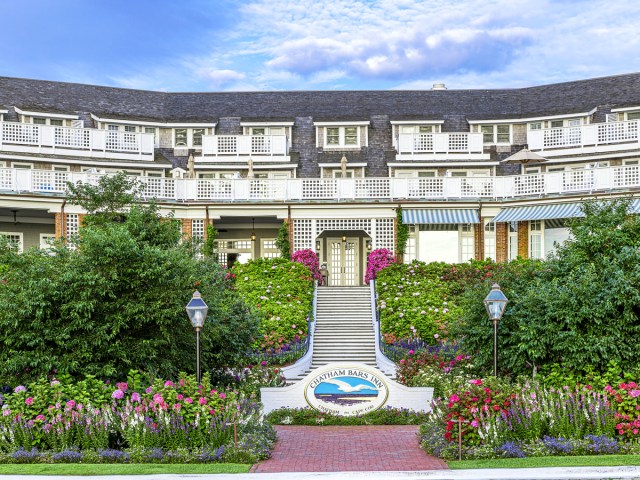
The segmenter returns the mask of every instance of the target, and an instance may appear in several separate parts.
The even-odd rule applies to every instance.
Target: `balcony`
[[[120,159],[134,159],[153,160],[154,154],[154,134],[123,132],[93,129],[27,124],[12,122],[0,122],[0,150],[12,152],[92,157]]]
[[[640,149],[639,120],[601,123],[571,127],[554,128],[529,131],[527,136],[529,149],[541,153],[545,157],[549,157],[578,154],[599,153],[627,150]]]
[[[483,135],[479,133],[433,133],[399,134],[396,141],[397,149],[396,161],[409,160],[413,161],[442,159],[451,160],[489,160],[490,156],[483,153]]]
[[[208,135],[202,137],[203,142],[202,147],[202,156],[195,159],[196,162],[222,161],[223,162],[241,162],[246,163],[250,157],[257,162],[288,162],[290,159],[288,149],[288,138],[284,135]]]
[[[142,199],[155,198],[166,201],[267,202],[277,201],[324,202],[423,200],[494,200],[510,198],[600,192],[640,190],[640,166],[633,165],[527,175],[496,177],[369,178],[287,179],[182,179],[147,177],[137,177],[145,187]],[[0,168],[0,193],[32,193],[54,195],[64,195],[67,182],[83,182],[95,184],[103,174]]]

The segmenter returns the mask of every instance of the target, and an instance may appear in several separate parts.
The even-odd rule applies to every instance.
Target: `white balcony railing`
[[[332,179],[181,179],[146,177],[137,177],[145,186],[143,197],[164,200],[191,200],[228,202],[247,201],[370,201],[411,199],[418,200],[496,199],[567,194],[640,189],[640,166],[634,165],[526,175],[494,177],[368,178]],[[103,174],[0,168],[0,193],[20,193],[27,192],[59,195],[64,194],[67,182],[86,182],[95,184]]]
[[[288,138],[284,135],[204,135],[203,138],[202,152],[203,156],[251,156],[260,159],[260,157],[284,157],[288,155]]]
[[[549,155],[554,150],[562,150],[557,154],[571,154],[565,150],[577,149],[581,151],[587,150],[595,152],[603,150],[615,150],[640,148],[640,121],[635,119],[630,121],[601,123],[571,127],[554,128],[539,130],[532,130],[528,132],[527,139],[530,150],[545,151]]]
[[[152,160],[154,152],[154,134],[124,132],[94,129],[62,127],[58,126],[26,124],[14,122],[0,122],[0,150],[29,153],[62,154],[66,155],[89,156],[112,158],[141,158]]]
[[[429,133],[407,134],[399,134],[397,141],[397,148],[398,154],[483,154],[483,137],[482,133],[450,132],[452,133]]]

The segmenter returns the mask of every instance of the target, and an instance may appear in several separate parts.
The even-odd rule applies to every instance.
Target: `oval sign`
[[[381,375],[365,368],[354,366],[338,366],[334,367],[328,366],[319,371],[311,377],[305,389],[305,398],[309,406],[319,411],[335,415],[347,416],[360,415],[379,409],[386,403],[389,393],[389,388]]]

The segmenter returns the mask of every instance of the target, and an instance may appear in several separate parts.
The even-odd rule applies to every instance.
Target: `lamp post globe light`
[[[196,375],[198,384],[201,380],[200,361],[200,332],[204,325],[208,310],[208,305],[202,300],[200,292],[196,290],[186,307],[186,310],[192,325],[194,327],[196,335]]]
[[[494,376],[497,376],[497,331],[498,323],[502,317],[508,302],[507,298],[500,289],[499,283],[493,283],[490,292],[484,300],[485,307],[490,318],[493,323],[494,331]]]

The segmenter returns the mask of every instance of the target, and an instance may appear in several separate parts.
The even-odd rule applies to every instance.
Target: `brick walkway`
[[[278,439],[271,458],[254,466],[251,471],[259,473],[292,472],[378,471],[406,471],[448,469],[447,465],[441,460],[426,454],[419,446],[417,435],[418,426],[276,426]]]

